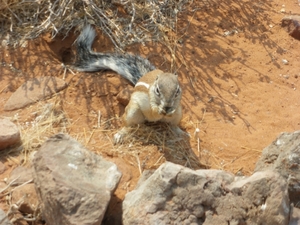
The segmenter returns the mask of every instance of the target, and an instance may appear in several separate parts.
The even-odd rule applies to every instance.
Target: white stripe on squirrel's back
[[[144,82],[137,82],[135,86],[135,87],[139,86],[143,86],[147,88],[148,90],[150,86],[150,85]]]

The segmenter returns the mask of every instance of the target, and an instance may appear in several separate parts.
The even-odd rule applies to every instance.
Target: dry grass
[[[98,118],[94,128],[88,131],[84,129],[82,133],[73,133],[71,130],[73,124],[69,122],[67,115],[62,106],[62,100],[59,95],[45,103],[40,102],[32,113],[32,120],[26,122],[20,121],[17,117],[13,121],[18,124],[21,134],[22,146],[13,148],[0,154],[0,157],[4,157],[8,160],[13,162],[18,165],[23,165],[28,164],[31,153],[38,150],[43,143],[51,136],[60,132],[67,133],[89,148],[91,147],[90,141],[101,136],[102,140],[96,140],[96,151],[100,150],[99,154],[103,151],[109,154],[118,154],[122,153],[125,158],[133,158],[134,164],[141,172],[145,169],[152,168],[156,168],[165,161],[169,161],[195,169],[203,168],[208,166],[200,163],[200,155],[197,156],[190,145],[190,137],[186,135],[180,137],[174,133],[168,124],[162,123],[150,123],[144,124],[131,128],[131,132],[125,139],[123,144],[119,145],[113,145],[112,138],[117,129],[110,129],[108,125],[104,125],[110,122],[99,120],[99,115],[94,115]],[[149,145],[153,155],[160,153],[158,159],[149,160],[147,167],[143,166],[143,162],[140,162],[137,156],[142,154]],[[141,159],[141,161],[145,161],[146,159]]]
[[[35,0],[31,1],[15,0],[4,0],[0,7],[0,26],[1,34],[12,42],[12,40],[22,40],[35,38],[44,32],[51,32],[53,37],[59,34],[66,35],[74,28],[80,28],[87,23],[93,24],[101,28],[102,31],[108,35],[117,49],[123,49],[126,45],[134,43],[143,43],[150,40],[160,41],[165,36],[166,32],[171,32],[176,30],[177,14],[183,11],[189,0],[177,0],[173,1],[167,0],[126,0],[113,0],[115,1],[102,0],[98,1],[94,0]]]
[[[30,122],[23,122],[16,120],[20,128],[22,136],[22,146],[1,152],[1,156],[17,164],[26,164],[31,153],[39,148],[43,142],[53,135],[60,132],[69,133],[70,135],[89,148],[94,145],[90,143],[94,138],[96,148],[93,150],[100,154],[104,153],[116,157],[122,155],[123,160],[129,159],[131,164],[141,172],[146,169],[154,169],[160,166],[163,162],[168,161],[195,169],[212,167],[218,169],[222,169],[226,168],[236,160],[242,160],[247,157],[256,156],[260,151],[243,147],[247,151],[243,154],[228,161],[212,152],[202,148],[200,141],[199,134],[202,122],[205,118],[204,112],[202,120],[195,123],[184,119],[181,124],[184,128],[189,127],[189,130],[195,130],[195,132],[190,134],[191,136],[178,137],[166,123],[149,123],[140,125],[132,128],[130,133],[121,145],[113,145],[112,137],[118,131],[115,129],[111,129],[109,125],[111,120],[117,120],[117,118],[112,118],[107,121],[101,121],[100,114],[94,115],[97,117],[94,128],[90,130],[85,130],[81,133],[70,133],[70,129],[73,125],[69,121],[61,103],[62,99],[58,96],[45,104],[40,102],[37,110],[33,113],[34,119]],[[190,145],[194,143],[193,147]]]
[[[65,113],[62,108],[60,101],[58,97],[55,102],[46,104],[41,106],[39,110],[35,112],[36,117],[32,122],[24,124],[21,127],[23,150],[24,159],[23,163],[26,163],[29,155],[32,151],[37,150],[46,139],[55,134],[61,132],[67,132],[67,128],[68,122]]]
[[[5,197],[6,204],[7,204],[9,208],[6,214],[7,214],[7,218],[9,219],[12,224],[18,224],[26,221],[33,225],[37,224],[41,224],[37,221],[41,220],[41,209],[40,205],[34,206],[32,205],[30,206],[33,211],[32,213],[21,213],[19,210],[21,206],[24,202],[24,200],[27,196],[24,194],[22,198],[18,199],[18,201],[14,202],[13,203],[12,196],[13,192],[17,189],[21,188],[25,185],[33,182],[33,180],[32,179],[25,182],[21,184],[16,186],[17,185],[13,184],[19,177],[16,178],[9,183],[8,183],[6,187],[0,190],[0,197]]]
[[[109,36],[117,49],[121,50],[126,46],[133,43],[142,43],[152,40],[159,41],[165,44],[170,51],[172,62],[172,67],[178,59],[182,64],[185,64],[183,57],[180,57],[176,52],[177,34],[177,19],[178,13],[183,12],[191,0],[177,0],[173,1],[167,0],[115,0],[111,1],[105,0],[35,0],[31,1],[15,0],[4,0],[0,7],[0,25],[1,33],[5,38],[9,34],[8,39],[17,40],[23,40],[37,37],[44,32],[51,32],[53,37],[59,34],[67,35],[73,28],[80,29],[87,23],[93,24],[101,29],[105,34]],[[187,166],[194,168],[199,168],[199,157],[200,151],[198,145],[198,156],[196,156],[192,150],[189,142],[189,138],[180,139],[167,127],[160,127],[157,125],[140,126],[139,129],[133,130],[133,134],[127,141],[128,145],[122,145],[122,149],[132,145],[136,149],[143,149],[147,143],[158,147],[156,148],[163,153],[166,159]],[[36,149],[50,136],[61,131],[66,131],[65,115],[59,104],[55,103],[50,105],[42,106],[36,113],[36,118],[31,122],[20,124],[23,144],[23,148],[16,151],[22,151],[24,157],[24,164],[28,161],[29,154]],[[84,143],[87,144],[93,135],[93,133],[88,137],[84,134]],[[174,72],[174,67],[170,69]],[[78,134],[70,134],[74,136]]]
[[[29,122],[21,122],[17,115],[12,119],[19,127],[21,134],[22,145],[8,149],[5,151],[1,151],[0,158],[5,159],[19,165],[27,165],[30,160],[31,153],[38,150],[42,143],[51,136],[59,132],[67,132],[68,120],[66,115],[62,107],[60,96],[55,96],[54,98],[48,101],[48,103],[42,102],[37,103],[37,110],[30,115],[33,120]],[[23,214],[19,212],[19,208],[24,202],[24,197],[15,202],[12,201],[12,195],[15,190],[33,181],[32,179],[17,186],[13,185],[14,180],[9,183],[5,187],[0,190],[0,195],[1,201],[5,201],[9,208],[7,214],[8,217],[12,223],[17,224],[27,222],[31,224],[39,224],[40,216],[40,206],[35,206],[33,214]]]
[[[180,137],[174,133],[167,123],[149,123],[140,125],[132,128],[130,133],[121,145],[113,145],[112,138],[117,129],[111,129],[105,125],[107,121],[101,121],[97,120],[94,129],[89,130],[83,129],[83,133],[73,133],[71,130],[73,124],[68,121],[67,114],[62,107],[61,98],[58,96],[46,103],[41,102],[35,107],[35,111],[31,113],[32,119],[26,122],[20,120],[16,117],[13,121],[19,125],[21,134],[22,146],[12,148],[7,151],[2,151],[0,157],[4,157],[8,160],[13,162],[18,165],[23,165],[28,164],[31,153],[38,150],[43,143],[51,136],[60,132],[67,133],[89,148],[91,146],[90,141],[101,136],[102,140],[96,140],[96,151],[100,150],[99,155],[102,151],[106,152],[121,153],[126,157],[133,157],[134,159],[148,147],[146,146],[151,146],[152,154],[160,153],[160,158],[149,163],[147,168],[142,166],[135,160],[135,165],[141,171],[148,168],[156,168],[165,161],[169,161],[192,168],[197,169],[207,167],[200,163],[200,156],[195,154],[190,145],[190,137],[186,135]]]
[[[165,161],[168,161],[182,165],[190,168],[197,169],[207,167],[200,163],[200,158],[195,154],[190,145],[190,138],[188,134],[181,136],[176,135],[167,123],[147,123],[131,128],[130,132],[124,139],[123,144],[114,146],[113,151],[124,154],[132,157],[132,162],[141,172],[145,169],[151,169],[156,168],[160,165]],[[111,138],[116,131],[112,132],[108,132]],[[145,162],[149,160],[147,167],[145,167]],[[145,152],[145,148],[148,154],[140,154]],[[159,157],[156,160],[153,156]],[[146,148],[150,146],[152,148]],[[139,157],[145,157],[140,159]],[[161,154],[156,154],[159,152]]]
[[[1,151],[0,157],[6,158],[8,161],[12,161],[18,165],[22,165],[27,164],[29,156],[32,152],[37,150],[46,139],[55,134],[61,132],[67,132],[68,120],[62,106],[60,97],[56,96],[51,100],[48,103],[40,102],[35,112],[31,113],[30,117],[35,118],[31,121],[25,122],[19,120],[18,114],[12,119],[18,126],[20,130],[21,136],[22,145],[18,147],[12,147],[6,151]],[[22,157],[18,157],[21,153]]]

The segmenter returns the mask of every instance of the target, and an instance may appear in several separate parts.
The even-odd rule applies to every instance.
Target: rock
[[[288,183],[289,196],[291,201],[295,206],[300,200],[300,139],[300,131],[297,131],[293,133],[283,133],[270,145],[263,150],[261,158],[258,161],[255,168],[255,171],[274,170],[281,174],[287,181]]]
[[[133,175],[133,171],[136,171],[136,167],[123,162],[125,161],[121,158],[115,157],[111,157],[110,160],[117,165],[118,169],[120,170],[122,174],[122,178],[121,178],[118,186],[123,188],[118,188],[110,200],[107,210],[102,222],[102,225],[118,225],[122,224],[122,200],[124,199],[119,198],[119,196],[123,196],[129,191],[126,189],[130,188],[130,183],[132,183]]]
[[[205,225],[218,224],[253,224],[276,225],[286,225],[288,221],[289,211],[289,200],[287,192],[287,183],[278,173],[270,171],[260,172],[248,178],[235,178],[232,174],[217,170],[198,170],[194,171],[185,167],[168,162],[163,164],[147,179],[143,182],[134,190],[127,194],[123,202],[123,224],[201,224]]]
[[[290,218],[289,225],[300,225],[300,209],[298,208],[292,207],[291,213],[290,214]]]
[[[282,19],[282,27],[284,27],[286,29],[290,36],[291,36],[296,39],[300,40],[300,16],[294,15],[290,15],[292,16],[287,16]]]
[[[6,171],[6,167],[4,163],[0,161],[0,174],[2,174]]]
[[[115,164],[104,160],[99,156],[87,150],[75,140],[64,134],[57,134],[46,141],[41,147],[39,151],[35,154],[33,162],[34,172],[34,182],[36,186],[37,193],[42,203],[42,211],[47,224],[62,224],[66,225],[81,224],[85,224],[96,225],[101,223],[112,193],[115,189],[120,179],[121,175]]]
[[[12,145],[18,144],[21,141],[20,132],[17,126],[9,120],[7,119],[0,119],[0,150],[2,150]]]
[[[1,190],[7,187],[7,186],[6,182],[2,181],[0,181],[0,190]]]
[[[35,214],[33,213],[37,210],[39,202],[38,203],[38,198],[36,192],[35,187],[33,183],[31,183],[29,184],[23,185],[22,187],[15,189],[12,193],[12,203],[15,204],[19,202],[19,209],[18,209],[21,213],[30,214]]]
[[[0,210],[0,224],[3,225],[12,225],[12,224],[9,220],[5,212],[1,209]]]
[[[288,224],[289,219],[290,207],[290,203],[288,193],[288,188],[286,180],[278,173],[273,171],[263,171],[261,172],[255,172],[252,176],[240,179],[237,180],[228,186],[227,186],[230,191],[236,196],[241,196],[246,204],[244,207],[247,206],[247,210],[246,210],[250,220],[253,224],[275,225],[276,224],[281,225]]]
[[[127,106],[129,102],[131,95],[133,91],[133,87],[129,86],[131,87],[128,87],[119,92],[117,96],[117,101],[124,106]]]
[[[67,87],[67,83],[63,80],[55,77],[50,76],[46,76],[44,77],[40,77],[29,80],[19,87],[12,95],[8,100],[4,106],[4,110],[8,111],[23,108],[26,106],[36,102],[40,100],[42,100],[62,90]]]
[[[123,224],[198,224],[195,222],[205,219],[205,207],[213,204],[213,202],[215,197],[222,195],[223,188],[220,188],[222,182],[227,183],[233,181],[234,177],[233,175],[220,171],[215,172],[215,179],[219,173],[219,179],[214,181],[208,171],[193,171],[182,166],[167,162],[168,163],[163,164],[151,175],[148,173],[140,178],[145,182],[140,182],[137,188],[126,195],[123,204]],[[144,176],[149,176],[149,178],[145,180]]]
[[[12,186],[20,185],[31,181],[32,183],[33,179],[33,170],[32,168],[28,168],[20,166],[18,167],[16,167],[10,174],[10,176],[8,180],[7,179],[7,183],[11,183]]]

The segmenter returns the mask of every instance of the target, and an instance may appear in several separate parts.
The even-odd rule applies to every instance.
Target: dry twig
[[[59,34],[67,35],[73,29],[79,29],[87,23],[93,24],[101,29],[111,40],[117,49],[121,50],[126,46],[133,43],[142,43],[152,40],[157,41],[165,39],[166,31],[176,33],[176,28],[177,14],[185,10],[185,6],[191,0],[177,0],[173,1],[167,0],[150,0],[146,1],[140,0],[116,0],[112,1],[104,0],[99,1],[93,0],[34,0],[30,1],[16,0],[4,0],[0,7],[0,14],[1,34],[5,37],[9,32],[11,39],[18,40],[21,44],[23,40],[35,38],[44,32],[51,32],[53,37]]]

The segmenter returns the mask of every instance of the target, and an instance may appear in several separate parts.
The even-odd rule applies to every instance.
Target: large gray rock
[[[7,119],[0,119],[0,150],[2,150],[12,145],[14,145],[20,142],[21,141],[20,132],[18,128],[14,123]]]
[[[290,215],[290,218],[289,225],[300,225],[300,209],[298,208],[292,207]]]
[[[232,174],[217,170],[199,170],[195,171],[178,165],[167,162],[159,167],[152,175],[146,177],[142,177],[143,182],[140,182],[136,189],[126,195],[123,204],[123,225],[148,224],[201,224],[205,225],[220,224],[234,224],[238,225],[247,224],[284,225],[288,223],[289,209],[289,201],[287,193],[287,185],[285,180],[276,172],[263,172],[255,174],[248,178],[240,178],[235,181],[235,177]]]
[[[297,131],[293,133],[283,133],[274,141],[267,147],[263,150],[262,155],[256,165],[255,171],[274,170],[281,174],[288,182],[289,194],[290,199],[292,203],[296,206],[300,200],[300,131]]]
[[[115,189],[120,179],[121,175],[115,164],[104,160],[99,156],[89,151],[82,146],[75,140],[64,134],[59,134],[52,137],[44,143],[34,157],[33,163],[34,171],[34,180],[36,187],[37,193],[41,200],[43,212],[47,224],[82,225],[100,225],[112,193]]]
[[[227,187],[235,197],[240,196],[242,197],[244,203],[247,203],[242,207],[247,208],[247,216],[252,224],[277,225],[275,224],[281,225],[288,224],[289,219],[290,207],[290,203],[288,193],[288,188],[286,180],[278,173],[274,171],[267,171],[257,172],[252,175],[253,176],[238,179]]]
[[[1,208],[0,211],[0,224],[3,225],[12,225],[12,224],[9,220],[7,216],[3,210]]]
[[[4,110],[8,111],[23,108],[28,105],[32,104],[40,100],[42,100],[62,90],[67,87],[67,83],[63,80],[56,77],[48,76],[44,76],[46,77],[38,77],[27,81],[16,90],[11,96],[5,104],[4,106]]]
[[[282,20],[282,27],[284,27],[289,34],[291,36],[296,39],[300,40],[300,16],[298,15],[291,15],[284,17]]]

